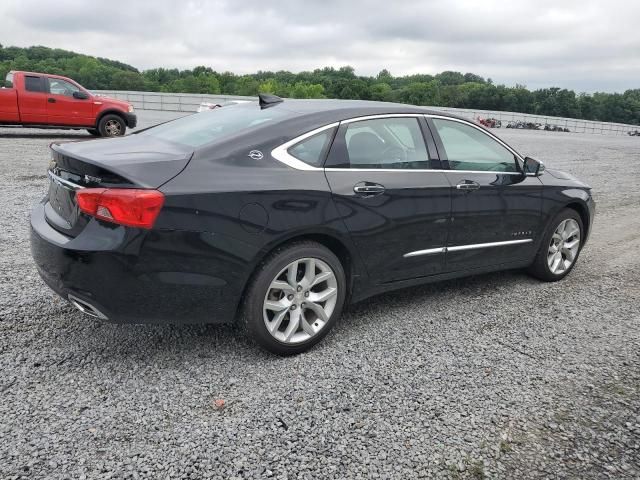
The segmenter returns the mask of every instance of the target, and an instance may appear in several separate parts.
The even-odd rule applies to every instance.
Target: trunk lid
[[[50,178],[48,201],[45,205],[45,213],[48,223],[65,235],[75,237],[83,230],[90,218],[78,210],[75,196],[78,190],[84,188],[135,188],[156,189],[174,177],[186,167],[193,153],[192,148],[151,137],[139,137],[134,135],[121,138],[58,144],[51,144],[52,158],[48,173]]]

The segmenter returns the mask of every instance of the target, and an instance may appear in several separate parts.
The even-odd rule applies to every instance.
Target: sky
[[[0,44],[19,46],[42,45],[122,61],[142,70],[157,67],[187,69],[202,64],[220,72],[251,73],[260,70],[287,70],[296,72],[329,66],[351,65],[359,75],[374,75],[385,68],[395,75],[419,73],[435,74],[447,70],[471,72],[505,85],[523,84],[532,89],[553,86],[587,92],[602,91],[611,92],[640,87],[640,1],[636,0],[330,0],[315,1],[293,0],[188,1],[172,0],[101,2],[82,0],[1,0],[0,5]]]

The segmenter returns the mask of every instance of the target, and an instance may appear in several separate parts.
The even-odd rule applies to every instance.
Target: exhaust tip
[[[89,303],[69,293],[68,299],[71,304],[81,312],[93,317],[105,320],[108,320],[108,317],[104,314],[97,308]]]

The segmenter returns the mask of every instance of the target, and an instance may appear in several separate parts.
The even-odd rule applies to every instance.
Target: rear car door
[[[48,87],[47,106],[48,122],[54,125],[64,125],[93,126],[95,122],[93,113],[94,105],[91,98],[82,99],[74,98],[73,93],[82,91],[77,85],[65,80],[53,77],[47,77]]]
[[[432,116],[428,121],[433,133],[451,188],[452,209],[446,258],[448,272],[505,264],[533,257],[537,236],[541,228],[542,184],[537,177],[524,176],[518,155],[504,143],[478,126],[462,120]]]
[[[47,87],[45,77],[39,75],[23,74],[23,88],[19,93],[18,101],[21,121],[22,123],[37,124],[47,124]]]
[[[444,265],[444,246],[446,242],[450,209],[450,186],[444,172],[433,170],[440,167],[435,146],[421,115],[387,115],[352,119],[341,122],[325,164],[325,172],[335,203],[356,245],[374,284],[410,279],[442,272]]]

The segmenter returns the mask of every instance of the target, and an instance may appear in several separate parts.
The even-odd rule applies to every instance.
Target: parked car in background
[[[488,118],[484,119],[479,117],[478,119],[478,123],[488,128],[501,128],[502,125],[500,120],[493,118]]]
[[[636,131],[629,131],[627,132],[629,136],[640,136],[640,131],[638,130],[634,130]]]
[[[17,71],[12,71],[7,74],[4,87],[0,91],[0,125],[14,125],[23,127],[69,129],[85,129],[94,136],[114,137],[124,135],[127,128],[135,128],[137,121],[133,106],[127,102],[107,97],[94,95],[71,79],[56,75]]]
[[[339,100],[288,100],[262,95],[259,101],[187,116],[113,141],[53,143],[49,192],[31,213],[31,250],[40,275],[53,290],[87,314],[117,322],[215,323],[236,321],[258,344],[277,354],[297,354],[317,344],[337,322],[344,305],[390,290],[433,281],[513,268],[524,268],[543,281],[559,281],[572,270],[591,230],[595,207],[589,186],[567,173],[544,168],[541,162],[520,154],[488,130],[471,121],[419,107],[389,103]]]

